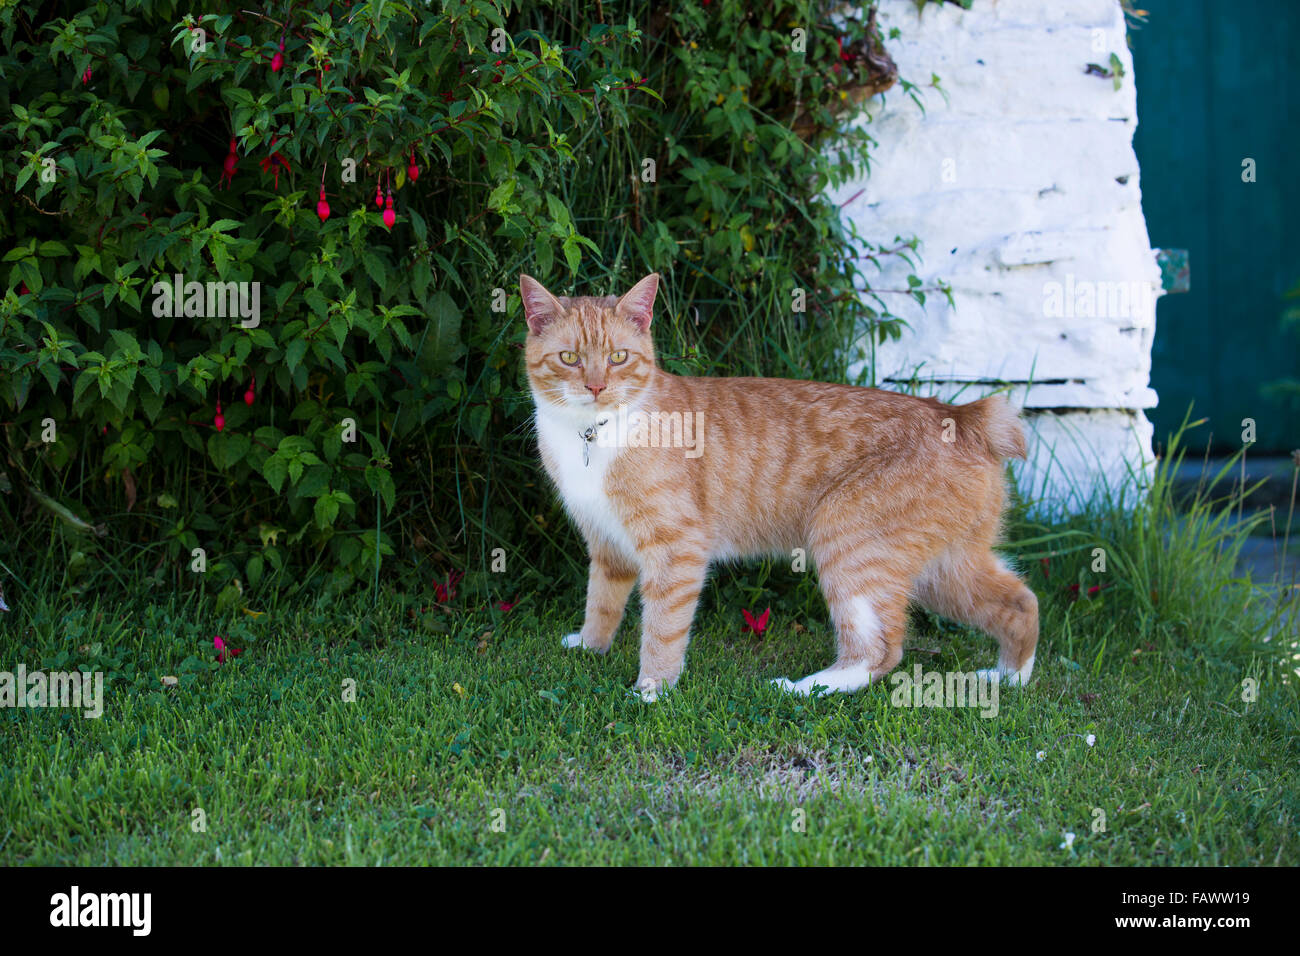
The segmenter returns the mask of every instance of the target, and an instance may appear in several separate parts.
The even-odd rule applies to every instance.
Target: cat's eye
[[[628,354],[626,350],[619,350],[611,353],[609,360],[611,364],[616,365],[623,364],[628,359]]]
[[[562,351],[559,355],[561,361],[568,366],[576,366],[579,362],[579,357],[575,352],[569,351]]]

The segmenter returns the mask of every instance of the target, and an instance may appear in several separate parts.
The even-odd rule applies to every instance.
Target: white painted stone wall
[[[925,87],[935,73],[949,98],[926,88],[923,113],[897,86],[865,103],[860,117],[878,143],[869,177],[834,192],[863,236],[875,240],[915,236],[922,240],[917,274],[931,287],[939,278],[952,285],[955,307],[933,293],[922,308],[906,295],[886,293],[887,305],[910,324],[901,340],[874,348],[876,383],[965,402],[1013,382],[1012,400],[1024,407],[1031,432],[1030,460],[1018,473],[1021,490],[1049,508],[1075,508],[1101,486],[1117,490],[1150,467],[1152,429],[1143,412],[1157,401],[1148,383],[1159,275],[1140,204],[1139,169],[1131,143],[1137,120],[1132,59],[1119,0],[975,0],[969,12],[953,4],[917,6],[915,0],[880,0],[879,21],[901,77]],[[886,257],[879,275],[868,262],[865,270],[874,289],[905,289],[908,265],[896,257]],[[1112,80],[1084,73],[1088,62],[1108,66],[1114,52],[1126,72],[1117,91]]]

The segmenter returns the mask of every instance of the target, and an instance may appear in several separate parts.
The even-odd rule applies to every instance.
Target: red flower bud
[[[377,187],[375,199],[375,204],[377,208],[382,208],[384,204],[381,188],[377,183]]]
[[[419,175],[419,170],[416,164],[414,151],[412,148],[410,164],[408,166],[407,173],[408,177],[411,182],[417,182]]]
[[[219,432],[223,431],[225,424],[225,419],[222,413],[221,403],[218,401],[216,405],[216,413],[214,419],[214,425],[217,431]]]
[[[92,69],[88,66],[83,73],[82,78],[83,85],[87,85],[91,81],[92,77]]]
[[[330,214],[330,208],[324,197],[323,192],[322,195],[318,202],[316,209],[317,214],[320,220],[323,222],[327,220]]]
[[[391,195],[387,199],[387,207],[383,214],[383,221],[386,227],[391,230],[395,223],[396,217],[393,207],[393,201]]]
[[[282,69],[284,62],[284,57],[280,52],[276,52],[273,56],[271,62],[271,68],[272,72],[277,72]]]

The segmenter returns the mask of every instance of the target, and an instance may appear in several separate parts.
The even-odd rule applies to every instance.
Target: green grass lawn
[[[1102,502],[1089,513],[1044,523],[1013,512],[1008,545],[1040,599],[1042,634],[1032,683],[1001,690],[995,717],[975,708],[897,707],[890,682],[850,695],[809,700],[783,695],[768,680],[810,674],[832,660],[833,642],[814,578],[771,566],[721,570],[710,580],[681,683],[655,705],[630,693],[637,670],[637,615],[633,610],[608,658],[560,648],[560,637],[581,624],[582,592],[571,583],[530,595],[509,613],[435,605],[427,589],[404,595],[394,585],[337,599],[310,585],[218,615],[211,597],[136,590],[111,604],[47,582],[6,589],[14,612],[0,617],[0,671],[95,669],[106,675],[103,715],[91,720],[63,709],[0,708],[0,864],[490,864],[703,863],[1207,865],[1296,864],[1300,743],[1294,592],[1238,577],[1237,557],[1253,522],[1237,520],[1234,500],[1173,505],[1164,468],[1143,503]],[[900,671],[966,672],[994,664],[995,642],[976,632],[918,613]],[[739,609],[774,608],[765,634],[742,631]],[[211,638],[218,631],[244,653],[217,664]]]
[[[225,666],[212,661],[211,639],[186,608],[144,604],[60,611],[56,603],[8,616],[4,667],[90,664],[110,671],[104,714],[96,721],[53,709],[0,710],[0,863],[67,864],[778,863],[1295,864],[1297,694],[1281,668],[1156,631],[1100,600],[1056,603],[1049,594],[1038,668],[1029,688],[1003,690],[993,719],[974,710],[893,707],[889,686],[813,701],[784,696],[766,684],[773,676],[806,674],[828,662],[832,648],[824,615],[799,632],[778,612],[765,635],[742,634],[735,613],[705,612],[680,687],[653,706],[629,696],[638,663],[631,620],[608,658],[559,648],[559,638],[580,620],[575,598],[517,609],[484,640],[488,616],[410,615],[395,596],[370,607],[274,610],[246,625],[259,638]],[[970,670],[993,663],[994,644],[975,633],[920,618],[901,669]],[[1260,680],[1258,701],[1242,702],[1242,679]],[[342,700],[346,680],[356,681],[357,701]],[[194,832],[195,808],[206,814],[206,832]]]

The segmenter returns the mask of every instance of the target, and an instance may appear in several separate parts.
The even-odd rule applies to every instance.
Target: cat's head
[[[526,364],[535,401],[579,413],[617,408],[620,404],[632,404],[654,375],[655,361],[650,325],[659,276],[651,273],[621,297],[555,297],[531,276],[520,275],[520,288],[527,325]]]

